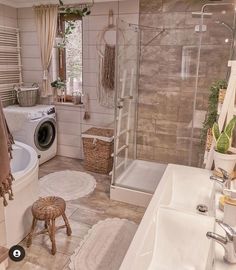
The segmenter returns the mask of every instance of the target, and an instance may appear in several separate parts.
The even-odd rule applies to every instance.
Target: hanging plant
[[[220,80],[211,85],[210,89],[210,93],[208,101],[208,108],[206,117],[204,122],[203,123],[203,127],[201,131],[201,142],[204,146],[206,142],[206,138],[208,131],[208,130],[212,128],[214,123],[217,121],[218,115],[218,103],[219,93],[220,89],[226,89],[227,87],[227,81],[223,80]]]
[[[59,0],[59,8],[64,17],[67,22],[66,27],[64,31],[59,31],[59,35],[62,41],[57,44],[57,47],[61,48],[65,48],[67,41],[67,36],[71,34],[75,28],[75,23],[76,19],[81,18],[82,18],[91,14],[91,7],[93,6],[94,2],[94,0],[92,0],[92,3],[90,4],[83,4],[78,7],[65,7],[63,1]]]

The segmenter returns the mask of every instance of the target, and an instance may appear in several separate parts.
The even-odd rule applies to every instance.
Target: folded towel
[[[12,149],[12,145],[14,142],[13,138],[9,131],[4,115],[3,110],[2,103],[0,99],[0,197],[3,197],[3,202],[5,207],[7,205],[7,201],[5,195],[8,194],[9,196],[9,200],[13,199],[12,187],[12,183],[13,177],[11,173],[10,164],[11,153]]]

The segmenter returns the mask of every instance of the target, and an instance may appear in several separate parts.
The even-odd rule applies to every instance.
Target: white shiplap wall
[[[10,27],[17,28],[18,24],[17,23],[17,9],[0,4],[0,25]]]
[[[108,23],[108,17],[109,9],[113,10],[115,19],[119,16],[126,21],[133,23],[138,23],[139,19],[139,0],[127,0],[129,1],[115,2],[97,3],[93,6],[91,15],[83,19],[83,92],[89,94],[90,102],[90,108],[91,118],[83,121],[84,109],[80,107],[69,105],[57,105],[58,127],[58,154],[64,156],[76,158],[83,158],[82,147],[81,133],[92,127],[113,127],[114,115],[114,110],[105,108],[99,105],[97,101],[98,69],[98,57],[96,49],[97,35]],[[21,33],[23,70],[23,78],[26,83],[36,82],[40,83],[42,74],[42,69],[40,59],[40,54],[38,44],[33,11],[32,8],[23,8],[18,10],[18,22]]]

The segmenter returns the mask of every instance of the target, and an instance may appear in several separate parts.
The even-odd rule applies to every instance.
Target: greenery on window
[[[51,86],[58,89],[62,89],[65,88],[65,82],[60,79],[60,77],[58,77],[58,79],[52,82],[51,81]]]
[[[68,7],[64,6],[64,3],[60,0],[59,1],[59,8],[61,13],[62,13],[65,20],[66,21],[67,21],[66,27],[64,31],[59,31],[59,35],[61,36],[62,40],[62,42],[58,44],[58,47],[65,48],[66,42],[67,44],[67,39],[68,35],[72,34],[72,33],[76,26],[75,23],[78,18],[82,18],[91,14],[91,8],[93,5],[94,1],[93,0],[91,5],[82,5],[79,7]]]

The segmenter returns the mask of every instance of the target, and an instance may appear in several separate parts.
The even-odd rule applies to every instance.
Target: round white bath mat
[[[71,270],[119,270],[119,269],[127,251],[133,238],[138,226],[135,223],[125,219],[113,218],[101,221],[94,225],[89,231],[80,245],[75,251],[71,257],[69,266]]]
[[[76,171],[67,170],[65,171],[60,171],[53,173],[47,175],[41,178],[39,182],[40,188],[40,197],[52,196],[56,196],[61,197],[66,201],[74,200],[85,196],[93,192],[96,186],[96,182],[95,178],[91,175],[87,173]]]

